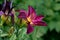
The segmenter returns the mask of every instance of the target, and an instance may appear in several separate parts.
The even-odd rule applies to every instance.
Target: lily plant
[[[43,21],[44,16],[42,15],[37,15],[36,12],[32,6],[28,6],[28,11],[22,10],[19,11],[20,15],[19,13],[18,18],[22,19],[22,22],[24,20],[27,25],[27,34],[31,34],[29,33],[33,32],[34,29],[33,26],[47,26],[46,22]]]
[[[28,10],[27,11],[22,9],[21,10],[16,10],[14,9],[17,5],[13,7],[12,3],[13,4],[13,0],[4,0],[4,2],[2,4],[0,4],[0,19],[2,20],[0,21],[1,23],[0,23],[0,29],[1,29],[0,31],[2,30],[3,32],[1,34],[3,34],[3,32],[5,32],[6,31],[7,35],[4,35],[4,38],[6,39],[5,36],[9,36],[9,39],[12,36],[14,39],[15,37],[13,37],[15,35],[16,36],[16,40],[18,40],[19,39],[20,35],[19,35],[21,33],[22,30],[19,29],[23,29],[21,27],[26,26],[27,27],[27,31],[24,30],[26,33],[25,34],[29,34],[32,33],[34,31],[34,28],[35,26],[39,26],[40,27],[40,26],[47,26],[47,23],[45,21],[43,21],[44,18],[45,16],[44,15],[37,15],[37,13],[36,13],[35,9],[32,6],[28,6]],[[18,16],[15,13],[18,12],[19,13]],[[3,27],[1,27],[2,25]],[[24,25],[22,26],[22,25]],[[15,34],[13,35],[13,34]],[[6,25],[7,24],[7,25]],[[1,29],[2,28],[2,29]],[[4,30],[3,29],[4,29]],[[23,34],[23,33],[22,33]],[[12,36],[13,35],[13,36]],[[4,39],[3,40],[4,40]],[[12,40],[13,40],[13,39]]]

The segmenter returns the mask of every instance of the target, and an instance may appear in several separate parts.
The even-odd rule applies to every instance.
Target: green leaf
[[[52,32],[53,28],[54,30],[55,28],[58,33],[60,30],[60,21],[55,22],[51,21],[48,26]]]
[[[60,21],[57,21],[55,25],[56,25],[56,28],[55,28],[57,32],[60,32]]]
[[[16,40],[16,35],[14,34],[13,33],[9,40]]]
[[[2,33],[4,34],[0,34],[0,37],[4,37],[9,35],[6,33]]]
[[[60,4],[58,3],[56,3],[53,8],[55,9],[53,10],[60,10]]]
[[[1,37],[0,40],[3,40]]]
[[[46,7],[51,7],[53,0],[44,0],[44,3]]]
[[[47,32],[47,27],[39,26],[41,27],[37,26],[36,26],[34,30],[34,31],[31,36],[32,36],[32,40],[37,40],[37,38],[39,38],[44,34]]]
[[[26,34],[26,28],[23,28],[19,29],[19,34],[18,32],[19,36],[18,35],[19,40],[25,39],[24,38]]]
[[[49,29],[52,31],[56,26],[56,22],[51,21],[48,25]]]
[[[52,9],[45,8],[44,11],[45,14],[53,17],[54,15],[54,13]]]
[[[4,33],[3,32],[0,28],[0,34]]]
[[[56,0],[54,1],[59,2],[60,0]]]

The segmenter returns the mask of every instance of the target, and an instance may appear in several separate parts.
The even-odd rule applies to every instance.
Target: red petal
[[[31,19],[34,19],[36,17],[36,13],[34,9],[30,6],[28,6],[28,17],[29,15]]]
[[[18,18],[26,18],[26,11],[24,10],[20,10],[20,15],[19,13]]]
[[[28,23],[27,34],[28,34],[32,32],[33,32],[34,28],[29,24]]]
[[[38,16],[36,16],[35,20],[42,21],[42,19],[45,17],[42,15]]]
[[[37,21],[33,22],[34,25],[41,26],[47,26],[47,24],[45,22],[41,21]]]

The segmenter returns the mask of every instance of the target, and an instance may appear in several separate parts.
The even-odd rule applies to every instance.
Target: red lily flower
[[[27,27],[28,25],[27,30],[27,34],[31,33],[34,29],[33,26],[37,26],[35,25],[40,26],[47,26],[47,24],[43,21],[41,20],[45,17],[42,15],[37,16],[37,15],[34,9],[30,6],[28,6],[28,12],[24,11],[26,10],[22,10],[18,11],[21,13],[18,15],[18,19],[19,18],[26,20],[27,25],[28,23]]]

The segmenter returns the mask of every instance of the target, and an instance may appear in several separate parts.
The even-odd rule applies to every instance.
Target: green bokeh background
[[[7,35],[7,33],[5,33],[5,31],[3,32],[3,30],[0,29],[0,33],[1,33],[0,40],[49,40],[49,39],[45,39],[41,37],[44,36],[45,34],[48,35],[47,32],[49,28],[50,33],[52,31],[55,30],[55,32],[57,32],[57,34],[56,34],[57,35],[57,34],[60,34],[59,32],[60,32],[60,0],[13,0],[13,5],[15,7],[15,10],[18,10],[18,9],[25,9],[25,10],[28,10],[28,5],[31,5],[36,10],[37,15],[43,14],[46,17],[43,19],[47,23],[48,26],[44,27],[44,26],[40,26],[40,27],[39,26],[34,27],[35,29],[34,29],[34,32],[31,33],[31,34],[28,35],[28,34],[26,34],[26,28],[25,27],[22,27],[22,28],[21,27],[19,31],[20,34],[18,35],[18,37],[16,37],[16,35],[15,34],[12,34],[12,36],[11,37],[5,37]],[[58,39],[60,36],[56,37],[57,39],[54,38],[54,39],[52,38],[52,39],[50,39],[50,40],[60,40]],[[0,5],[4,1],[0,0]],[[8,28],[6,27],[4,29],[8,30]],[[15,14],[18,15],[18,13]],[[53,33],[54,35],[55,33]],[[18,38],[18,39],[15,39]],[[1,36],[3,36],[1,37]],[[51,36],[52,36],[52,35]]]

